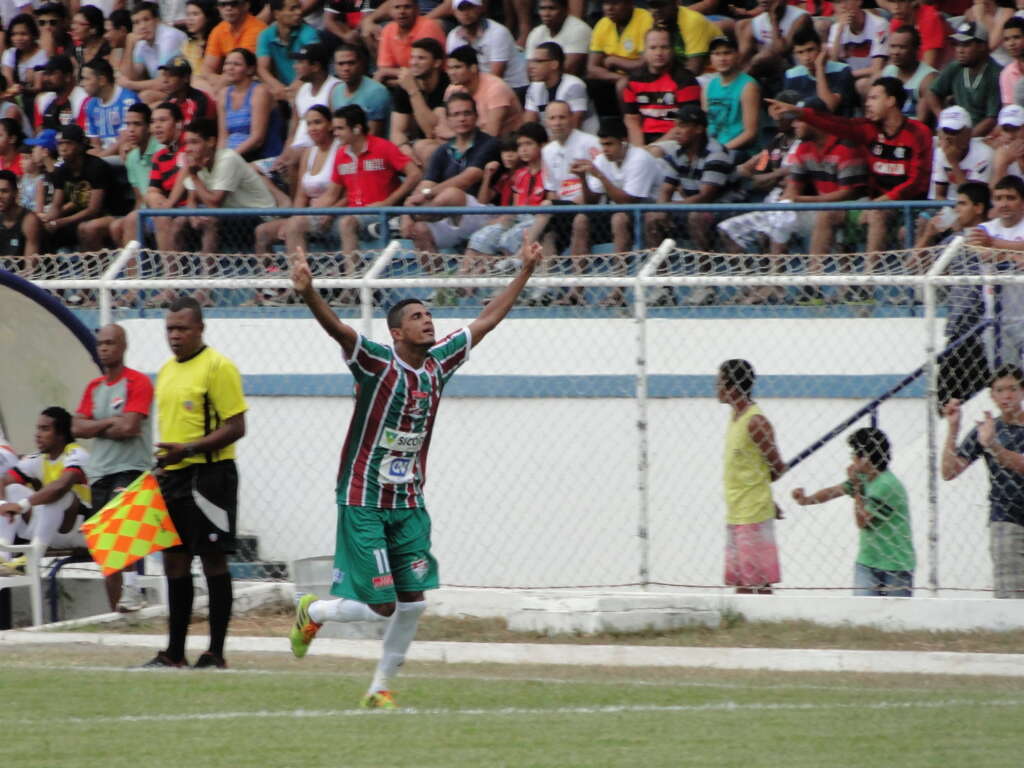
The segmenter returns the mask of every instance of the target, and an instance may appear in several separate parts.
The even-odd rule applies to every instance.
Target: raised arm
[[[961,422],[960,400],[952,399],[945,405],[944,412],[948,425],[947,437],[943,447],[943,451],[941,459],[941,473],[944,480],[952,480],[962,473],[971,464],[957,453],[957,439]]]
[[[748,423],[748,433],[760,451],[770,467],[772,482],[778,479],[786,472],[787,467],[778,449],[775,439],[773,427],[766,417],[759,415],[754,415]]]
[[[523,265],[520,271],[506,287],[489,302],[483,311],[469,326],[472,338],[472,344],[474,348],[502,321],[511,309],[532,274],[542,255],[542,246],[536,242],[528,241],[524,243],[523,254]]]
[[[342,348],[346,356],[352,356],[358,337],[357,331],[340,320],[323,299],[313,284],[313,278],[304,251],[300,248],[289,256],[290,268],[290,275],[295,292],[301,296],[320,325]],[[475,347],[477,337],[475,329],[473,335],[473,342]]]

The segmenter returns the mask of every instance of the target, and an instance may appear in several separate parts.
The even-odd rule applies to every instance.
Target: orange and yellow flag
[[[182,543],[170,517],[156,477],[149,471],[142,474],[121,493],[81,525],[90,554],[101,567],[105,576],[122,570],[146,555]]]

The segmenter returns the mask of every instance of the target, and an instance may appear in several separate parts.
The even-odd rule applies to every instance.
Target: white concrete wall
[[[450,397],[443,403],[431,449],[427,491],[444,582],[455,585],[542,586],[632,583],[639,579],[636,402],[630,399],[511,399]],[[241,528],[259,535],[264,558],[290,560],[334,551],[334,477],[351,407],[350,398],[254,397],[250,399],[249,432],[240,448],[242,487]],[[650,373],[712,375],[720,361],[731,356],[751,359],[760,374],[903,374],[922,363],[925,328],[920,319],[657,320],[648,325]],[[653,399],[649,404],[651,580],[673,584],[709,586],[721,583],[724,513],[720,489],[722,441],[729,411],[710,398]],[[636,368],[635,324],[630,320],[511,319],[475,352],[463,372],[476,375],[633,374]],[[788,497],[794,486],[814,489],[843,481],[849,457],[845,442],[838,439],[777,483],[777,497],[788,516],[778,527],[785,587],[846,589],[850,584],[857,542],[850,501],[838,500],[824,507],[798,508]],[[206,338],[249,374],[345,372],[335,347],[310,320],[210,320]],[[954,483],[940,486],[940,584],[974,591],[991,587],[987,542],[987,475],[977,466]],[[895,444],[894,472],[906,483],[911,498],[920,587],[928,582],[925,406],[922,400],[902,399],[881,406],[880,423]],[[775,425],[784,455],[790,458],[866,401],[802,398],[796,381],[792,398],[762,400],[761,404]],[[168,356],[159,320],[127,320],[130,365],[153,372]],[[459,320],[437,320],[441,333],[458,326]],[[971,406],[976,413],[988,398],[982,394]],[[376,323],[375,337],[384,338],[383,323]]]

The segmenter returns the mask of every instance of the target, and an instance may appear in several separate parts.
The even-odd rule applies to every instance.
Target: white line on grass
[[[514,716],[537,716],[676,713],[767,711],[878,710],[920,709],[942,709],[964,707],[1024,707],[1024,700],[953,700],[941,701],[878,702],[863,704],[774,703],[747,703],[725,702],[702,705],[613,705],[590,707],[459,709],[439,708],[406,708],[393,711],[353,709],[321,710],[263,710],[226,712],[80,717],[33,719],[4,718],[7,724],[33,726],[92,725],[149,722],[214,721],[249,719],[295,719],[382,716],[456,717],[479,716],[509,717]]]
[[[611,680],[529,677],[425,674],[402,674],[402,680],[447,680],[489,683],[521,683],[563,685],[582,685],[628,687],[735,689],[740,690],[774,690],[863,692],[876,690],[862,686],[813,685],[805,684],[757,684],[699,681]],[[167,674],[187,674],[189,670],[159,669],[113,665],[64,665],[40,663],[16,663],[0,663],[0,670],[30,670],[64,672]],[[281,676],[322,678],[326,673],[333,678],[346,678],[361,679],[366,677],[366,672],[302,671],[229,668],[208,672],[217,676],[228,675]],[[884,691],[912,693],[933,692],[934,687],[885,687]]]

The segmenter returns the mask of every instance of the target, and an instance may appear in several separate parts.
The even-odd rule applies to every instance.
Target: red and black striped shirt
[[[646,66],[630,77],[622,95],[626,114],[639,114],[641,118],[641,129],[646,136],[659,136],[674,128],[674,114],[681,104],[694,103],[700,106],[701,94],[701,87],[693,74],[684,67],[679,66],[659,74],[652,73]]]
[[[181,144],[177,146],[172,145],[161,149],[154,154],[151,169],[149,186],[158,190],[166,196],[170,195],[180,170],[179,159],[183,156],[184,146]],[[178,205],[184,205],[188,198],[184,197]]]

